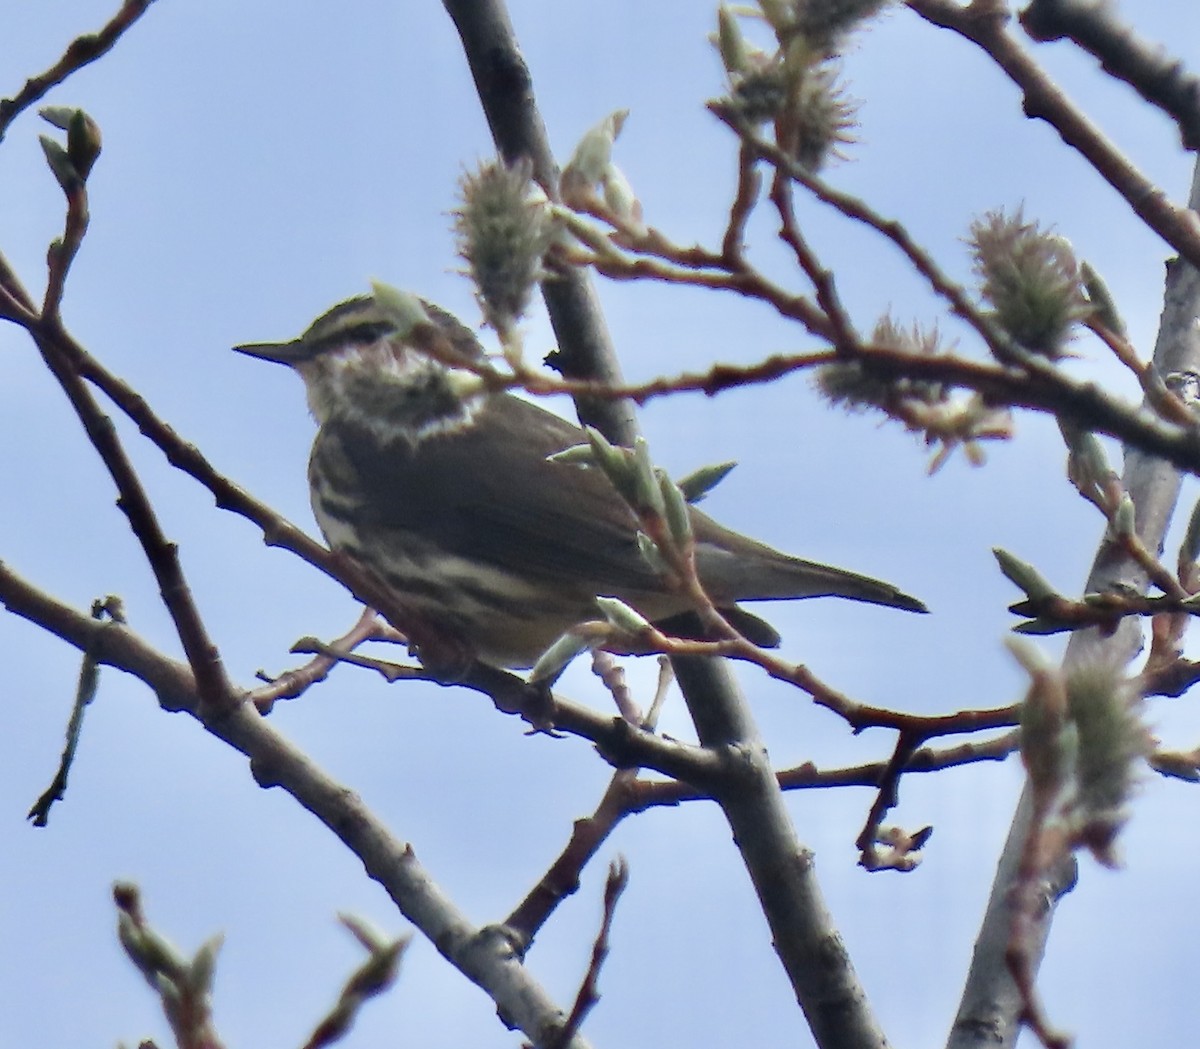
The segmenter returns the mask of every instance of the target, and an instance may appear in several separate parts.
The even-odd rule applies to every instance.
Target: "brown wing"
[[[549,455],[587,440],[583,430],[538,407],[506,394],[492,397],[464,429],[428,436],[413,449],[402,440],[383,445],[373,436],[336,422],[330,423],[365,487],[372,491],[376,523],[389,530],[418,533],[448,552],[504,570],[566,586],[574,584],[591,593],[625,593],[660,589],[660,583],[637,549],[635,519],[601,471],[545,461]]]

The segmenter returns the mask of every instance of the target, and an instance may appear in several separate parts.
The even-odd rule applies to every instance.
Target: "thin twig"
[[[638,769],[619,769],[613,775],[602,797],[591,815],[574,821],[570,837],[563,849],[539,880],[503,922],[527,948],[560,904],[578,890],[580,874],[625,816],[636,810],[629,804],[637,791]]]
[[[802,233],[794,210],[791,180],[777,167],[772,183],[770,197],[780,218],[779,237],[791,250],[798,264],[813,285],[816,301],[828,319],[834,346],[840,355],[849,355],[862,343],[854,329],[853,324],[840,299],[834,274],[822,264]],[[743,141],[741,149],[746,150],[747,144]]]
[[[609,952],[609,942],[616,905],[628,884],[629,874],[628,864],[622,856],[611,862],[605,885],[602,922],[594,944],[588,968],[569,1015],[561,1031],[550,1043],[552,1049],[563,1049],[578,1032],[585,1018],[599,1001],[598,980],[601,967]]]
[[[904,849],[896,848],[894,843],[889,855],[880,854],[881,826],[887,814],[898,802],[899,782],[907,764],[922,742],[919,736],[902,730],[898,735],[893,752],[880,775],[876,795],[863,828],[855,842],[860,851],[860,865],[871,871],[884,869],[911,870],[917,866],[917,858],[913,855],[929,837],[930,827],[920,833],[920,840],[910,840]]]
[[[41,99],[49,91],[80,69],[101,57],[111,49],[125,32],[146,12],[154,0],[126,0],[109,22],[98,31],[81,35],[72,41],[58,60],[44,72],[28,79],[21,89],[13,97],[0,100],[0,140],[20,113]]]
[[[757,170],[757,156],[744,146],[739,149],[738,164],[738,181],[722,244],[721,258],[730,269],[739,268],[744,258],[744,239],[746,226],[756,204],[761,186],[761,180]]]
[[[245,696],[263,714],[269,713],[275,702],[282,699],[293,699],[298,697],[314,684],[325,680],[333,667],[362,643],[376,638],[381,625],[378,616],[374,609],[366,607],[353,627],[344,635],[327,645],[328,651],[317,655],[302,667],[289,670],[273,678],[267,678],[260,672],[259,676],[267,682],[264,686],[253,690]]]

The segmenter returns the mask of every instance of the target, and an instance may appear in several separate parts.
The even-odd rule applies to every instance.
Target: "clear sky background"
[[[479,321],[448,230],[457,177],[492,149],[451,23],[438,3],[161,2],[106,56],[47,100],[86,108],[102,126],[105,150],[90,182],[93,223],[68,285],[63,314],[72,332],[221,470],[312,531],[304,468],[313,431],[296,378],[229,353],[234,343],[286,338],[376,276]],[[164,715],[141,683],[105,670],[66,800],[39,831],[22,818],[53,774],[80,660],[72,649],[12,616],[0,615],[0,988],[0,1044],[36,1049],[169,1039],[157,1003],[117,947],[109,890],[117,877],[140,882],[153,922],[188,951],[223,929],[216,1022],[231,1046],[299,1045],[361,956],[333,916],[346,909],[398,934],[407,925],[353,857],[288,796],[255,787],[242,760],[185,717]],[[928,713],[1012,702],[1023,679],[1000,645],[1016,593],[995,568],[990,547],[1009,548],[1069,593],[1082,585],[1103,523],[1064,481],[1064,452],[1052,421],[1028,416],[982,470],[957,459],[930,479],[923,449],[896,427],[827,410],[801,375],[771,387],[654,401],[641,416],[657,460],[676,474],[729,457],[742,463],[705,506],[724,522],[787,550],[887,578],[928,602],[928,618],[826,600],[770,608],[788,654],[861,701]],[[1049,129],[1022,117],[1017,92],[977,49],[899,9],[863,37],[846,62],[852,92],[863,99],[861,141],[828,177],[900,219],[961,280],[970,273],[963,237],[973,216],[1003,206],[1055,225],[1108,280],[1142,354],[1153,348],[1167,250]],[[475,694],[415,685],[387,687],[365,672],[340,667],[328,683],[274,712],[272,723],[372,806],[476,922],[498,921],[522,896],[598,799],[611,771],[581,740],[531,737]],[[599,1046],[810,1045],[724,821],[714,805],[694,804],[628,819],[538,940],[527,962],[561,1003],[574,996],[599,918],[604,860],[624,852],[632,869],[587,1035]],[[896,823],[936,828],[923,865],[912,875],[863,873],[853,843],[873,797],[867,790],[791,794],[788,802],[872,1001],[897,1047],[940,1045],[949,1025],[1021,776],[1017,760],[903,781]],[[513,0],[512,13],[559,157],[610,110],[632,110],[617,153],[652,223],[682,243],[719,237],[735,172],[731,137],[702,107],[723,89],[709,4]],[[1051,1014],[1086,1046],[1175,1045],[1194,1028],[1196,788],[1147,777],[1122,842],[1127,868],[1115,874],[1082,860],[1080,886],[1060,907],[1041,981]],[[107,477],[30,343],[12,326],[0,331],[0,559],[77,608],[118,592],[134,629],[172,652],[178,647]],[[338,636],[358,615],[348,594],[225,512],[117,417],[231,671],[241,681],[296,664],[286,650],[300,635]],[[600,295],[630,379],[815,345],[759,305],[661,286],[601,284]],[[485,997],[418,941],[396,989],[367,1008],[346,1045],[515,1046]],[[1065,46],[1040,46],[1036,55],[1172,198],[1185,199],[1192,166],[1170,124]],[[800,215],[861,328],[890,307],[900,319],[935,319],[938,308],[890,247],[807,203]],[[47,126],[27,112],[0,147],[0,250],[40,295],[46,245],[61,229],[62,201],[36,141]],[[853,764],[888,756],[891,734],[851,735],[799,693],[739,670],[777,763]],[[115,10],[115,0],[9,1],[0,42],[0,95],[7,96]],[[1173,0],[1125,4],[1144,32],[1200,66],[1200,8]],[[1200,732],[1193,700],[1155,702],[1151,721],[1170,746],[1194,747]],[[1072,369],[1138,392],[1092,340],[1080,340]],[[583,668],[563,680],[564,693],[607,708],[610,702]],[[552,348],[545,317],[535,313],[526,331],[534,355]],[[752,245],[779,264],[770,222],[752,227]],[[630,664],[630,679],[646,701],[654,675],[648,661]],[[664,731],[690,734],[678,696],[664,715]]]

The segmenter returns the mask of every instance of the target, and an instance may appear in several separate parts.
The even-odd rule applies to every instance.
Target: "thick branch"
[[[1046,41],[1068,38],[1097,58],[1107,73],[1130,84],[1145,100],[1170,115],[1179,126],[1182,144],[1189,150],[1200,150],[1200,79],[1188,73],[1180,60],[1169,58],[1163,48],[1149,44],[1119,20],[1112,5],[1104,0],[1033,0],[1019,17],[1023,27],[1035,40]]]
[[[1014,1045],[1024,1004],[1005,962],[1012,925],[1012,891],[1032,819],[1031,797],[1028,788],[1023,794],[998,867],[956,1019],[947,1042],[950,1049],[992,1049]],[[1200,308],[1200,272],[1178,259],[1169,266],[1161,321],[1154,356],[1155,366],[1163,373],[1200,369],[1200,350],[1191,336]],[[1178,496],[1181,475],[1172,465],[1139,451],[1127,450],[1123,484],[1136,506],[1138,535],[1148,549],[1159,552]],[[1100,659],[1126,663],[1136,655],[1142,643],[1140,622],[1126,618],[1109,638],[1094,629],[1073,633],[1063,663],[1067,668]],[[1084,588],[1092,592],[1120,586],[1143,591],[1148,583],[1145,571],[1120,545],[1104,540],[1101,545]],[[1045,910],[1029,923],[1026,941],[1031,970],[1035,972],[1055,913],[1056,891],[1068,888],[1074,879],[1069,870],[1049,871]],[[1200,165],[1193,178],[1190,206],[1200,206]]]
[[[176,546],[167,539],[142,484],[119,439],[110,419],[101,411],[89,388],[58,348],[63,331],[56,319],[43,321],[29,329],[47,364],[67,395],[90,440],[111,476],[119,494],[118,504],[127,517],[158,583],[163,601],[171,617],[205,702],[219,706],[232,701],[233,688],[226,674],[217,649],[210,637],[182,571]]]
[[[0,563],[0,605],[62,638],[82,651],[91,651],[100,664],[112,666],[138,677],[152,687],[164,709],[189,712],[211,733],[248,757],[255,780],[263,787],[280,786],[325,824],[362,862],[369,875],[383,886],[400,910],[452,964],[493,998],[504,1022],[523,1031],[538,1046],[552,1043],[565,1017],[532,978],[502,931],[474,926],[438,888],[409,845],[394,838],[354,792],[324,774],[307,756],[275,732],[243,694],[240,701],[217,711],[202,701],[196,679],[189,667],[162,654],[124,625],[99,621],[49,597]],[[572,1049],[587,1049],[582,1037],[571,1040]]]
[[[1193,265],[1200,266],[1200,220],[1193,211],[1174,205],[1162,190],[1143,175],[1040,68],[1005,27],[1005,16],[996,13],[1006,5],[976,4],[962,6],[949,0],[907,0],[907,5],[932,24],[955,31],[985,50],[1024,93],[1024,111],[1030,119],[1043,119],[1119,193],[1144,223]]]
[[[702,745],[712,748],[737,773],[738,786],[722,790],[717,798],[730,824],[769,923],[776,948],[817,1041],[822,1048],[883,1046],[887,1042],[873,1016],[817,886],[810,853],[799,844],[750,711],[723,662],[690,658],[676,661],[676,671]],[[554,164],[534,101],[529,74],[517,47],[508,17],[501,0],[444,0],[458,29],[500,154],[509,160],[531,155],[539,178],[550,178]],[[551,281],[544,288],[560,350],[558,363],[566,374],[617,380],[620,367],[596,310],[583,315],[561,300],[560,281]],[[631,413],[623,407],[619,420],[609,414],[603,429],[609,438],[628,445],[635,433]],[[569,288],[586,284],[584,273],[571,274]],[[594,406],[581,403],[581,417],[588,418]],[[592,304],[591,295],[581,291],[578,298]],[[546,189],[553,199],[557,188],[552,182]]]

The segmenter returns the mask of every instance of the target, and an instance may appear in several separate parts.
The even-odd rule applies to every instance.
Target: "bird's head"
[[[487,385],[469,366],[483,361],[483,350],[474,334],[448,312],[414,297],[404,295],[405,308],[398,310],[393,303],[381,303],[373,294],[344,301],[318,318],[301,336],[289,342],[249,344],[233,347],[238,353],[291,366],[305,382],[309,407],[320,426],[336,419],[366,428],[385,441],[400,439],[415,443],[427,435],[466,425],[487,394]]]

